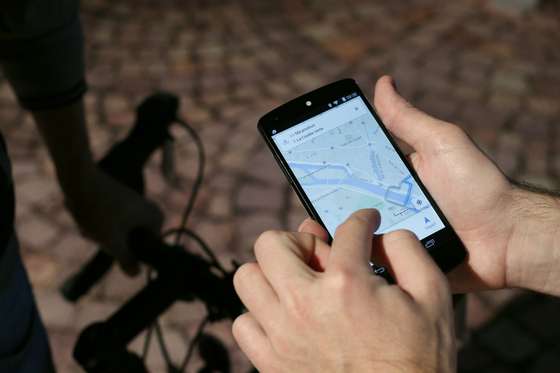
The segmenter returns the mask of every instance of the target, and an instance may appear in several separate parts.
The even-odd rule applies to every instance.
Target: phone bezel
[[[361,97],[402,160],[444,224],[444,228],[421,240],[425,247],[429,241],[433,243],[427,250],[441,269],[447,272],[461,263],[466,258],[466,251],[463,244],[450,224],[406,158],[402,153],[387,129],[357,84],[353,79],[343,79],[324,86],[296,98],[272,110],[260,119],[257,126],[277,162],[295,191],[308,213],[325,228],[325,225],[274,142],[271,135],[273,130],[280,132],[327,110],[328,104],[341,97],[349,95],[355,92]],[[313,102],[312,106],[306,105],[308,101]],[[329,235],[329,241],[333,238]]]

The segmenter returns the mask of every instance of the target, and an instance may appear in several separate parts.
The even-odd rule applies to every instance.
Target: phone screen
[[[444,224],[400,157],[360,95],[355,92],[341,100],[335,101],[318,114],[281,131],[272,131],[272,138],[287,164],[332,237],[336,229],[351,213],[363,208],[374,208],[380,211],[381,223],[375,234],[381,234],[400,229],[409,229],[421,240],[444,228]]]

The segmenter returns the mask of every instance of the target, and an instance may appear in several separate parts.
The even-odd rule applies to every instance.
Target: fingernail
[[[304,221],[300,224],[298,228],[298,232],[301,232],[306,225],[313,221],[311,218],[308,217],[304,219]]]
[[[369,221],[380,218],[380,214],[378,210],[373,208],[370,208],[366,209],[362,209],[358,211],[358,213],[362,219]]]

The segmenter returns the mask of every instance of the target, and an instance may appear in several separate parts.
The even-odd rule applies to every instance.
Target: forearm
[[[82,100],[78,100],[72,104],[51,110],[33,111],[32,114],[39,130],[46,144],[55,166],[58,179],[65,195],[71,198],[81,192],[84,186],[84,181],[87,181],[95,166],[90,148]]]
[[[514,227],[509,241],[506,267],[507,271],[507,285],[513,287],[519,287],[554,295],[560,295],[560,196],[534,187],[519,185],[514,189],[512,195],[513,207],[510,212],[514,223]]]

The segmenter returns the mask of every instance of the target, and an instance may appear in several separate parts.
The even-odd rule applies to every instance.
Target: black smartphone
[[[375,208],[381,212],[381,222],[379,228],[371,234],[381,234],[400,229],[408,229],[416,235],[443,271],[448,271],[463,261],[466,255],[465,248],[453,229],[395,143],[378,116],[353,79],[344,79],[325,86],[303,95],[269,112],[259,120],[258,128],[278,163],[308,212],[314,219],[322,224],[329,233],[331,240],[337,227],[354,211],[364,208]]]

